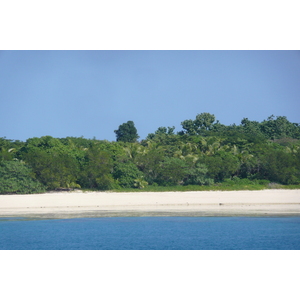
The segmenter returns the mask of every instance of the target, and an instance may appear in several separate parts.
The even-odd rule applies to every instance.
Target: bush
[[[224,186],[252,186],[256,185],[267,186],[270,182],[271,181],[265,180],[258,180],[256,179],[252,180],[248,178],[240,178],[236,176],[233,176],[235,177],[225,179],[223,183],[221,184]]]
[[[46,191],[42,184],[35,180],[32,175],[32,171],[23,163],[19,161],[8,161],[0,163],[0,194],[22,194],[41,193]]]
[[[234,176],[233,178],[229,178],[225,179],[223,183],[221,183],[225,186],[244,185],[252,185],[256,184],[256,182],[251,180],[247,178],[240,179],[239,177]]]

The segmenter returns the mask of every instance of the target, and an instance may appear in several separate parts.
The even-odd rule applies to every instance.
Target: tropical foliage
[[[123,189],[151,189],[151,187],[193,187],[208,186],[213,188],[222,184],[227,187],[231,187],[236,184],[243,184],[251,188],[260,184],[266,184],[271,182],[282,185],[291,185],[300,184],[300,124],[289,122],[286,117],[277,117],[271,116],[262,122],[252,121],[246,118],[242,120],[240,125],[225,125],[216,120],[214,115],[207,113],[197,114],[194,120],[186,120],[182,122],[182,130],[176,133],[174,127],[160,127],[155,131],[139,142],[137,131],[132,121],[123,124],[115,131],[117,142],[77,137],[56,138],[49,136],[30,138],[26,142],[9,140],[5,138],[0,138],[0,193],[25,193],[42,192],[46,190],[71,189],[77,188],[98,190]]]
[[[0,164],[0,194],[6,193],[17,194],[22,194],[41,193],[46,191],[42,184],[35,180],[34,176],[30,168],[24,165],[24,163],[17,161],[2,161]]]

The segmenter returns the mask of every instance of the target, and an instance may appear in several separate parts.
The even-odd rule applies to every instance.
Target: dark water
[[[0,218],[0,250],[7,250],[36,250],[40,249],[51,250],[74,250],[78,249],[85,250],[143,250],[234,250],[300,250],[300,217],[199,217],[115,217],[111,218],[89,218],[46,220],[35,220]]]

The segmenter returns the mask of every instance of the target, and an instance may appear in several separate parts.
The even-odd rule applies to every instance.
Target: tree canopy
[[[114,131],[116,135],[116,139],[117,141],[128,142],[132,143],[136,142],[139,137],[137,133],[137,130],[135,126],[133,121],[128,121],[128,122],[121,124],[118,129]]]
[[[225,125],[216,120],[214,115],[208,113],[196,114],[195,120],[186,120],[182,122],[182,130],[176,133],[174,127],[160,127],[153,133],[148,134],[146,138],[138,142],[137,131],[132,120],[122,124],[116,131],[117,141],[110,141],[75,137],[57,138],[46,136],[30,138],[25,142],[0,138],[0,193],[35,193],[47,190],[71,189],[78,188],[100,190],[131,188],[143,188],[147,186],[198,185],[214,185],[232,182],[274,182],[287,185],[300,183],[300,124],[289,122],[286,117],[278,116],[271,116],[262,122],[252,121],[247,118],[243,118],[240,125]]]

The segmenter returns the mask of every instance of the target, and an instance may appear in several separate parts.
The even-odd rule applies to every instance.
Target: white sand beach
[[[102,192],[83,192],[79,191],[50,193],[29,195],[0,195],[0,217],[21,217],[44,218],[100,217],[119,216],[286,216],[300,216],[300,190],[264,190],[262,191],[217,191],[183,192],[146,192],[124,193]]]

